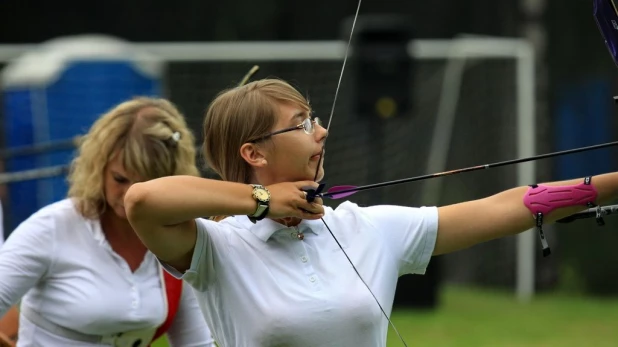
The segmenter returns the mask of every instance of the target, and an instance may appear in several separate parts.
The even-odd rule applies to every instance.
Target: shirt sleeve
[[[399,274],[424,274],[433,253],[436,241],[438,228],[438,207],[418,207],[420,208],[389,205],[378,205],[363,208],[369,219],[382,236],[388,250],[399,259]]]
[[[204,219],[196,219],[197,235],[190,268],[186,270],[184,274],[180,272],[171,266],[159,260],[163,268],[176,278],[181,279],[188,283],[198,291],[205,291],[211,283],[215,281],[216,276],[214,264],[214,249],[213,245],[212,232],[219,228],[216,222]]]
[[[54,221],[52,216],[35,214],[21,224],[14,230],[0,249],[0,316],[4,315],[12,305],[18,302],[25,293],[39,282],[49,271],[52,266],[54,250],[56,245],[54,234]]]
[[[188,285],[183,285],[179,307],[172,324],[167,332],[169,342],[172,347],[215,347],[214,340],[210,330],[201,312],[194,294]]]

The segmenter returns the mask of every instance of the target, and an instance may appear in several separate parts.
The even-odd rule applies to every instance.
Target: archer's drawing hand
[[[269,211],[267,217],[275,219],[280,218],[294,217],[304,219],[316,220],[322,218],[324,214],[323,202],[321,198],[317,198],[312,202],[308,202],[306,198],[306,192],[301,189],[309,187],[315,189],[319,186],[316,182],[308,181],[301,181],[299,182],[287,182],[274,184],[266,187],[270,192],[271,195]]]

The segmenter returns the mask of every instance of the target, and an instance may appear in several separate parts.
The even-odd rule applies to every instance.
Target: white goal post
[[[439,59],[447,61],[446,74],[455,81],[459,80],[465,69],[459,62],[469,58],[494,59],[514,59],[516,68],[516,86],[517,152],[518,158],[536,155],[535,130],[535,60],[533,46],[521,38],[465,37],[452,39],[421,39],[409,41],[407,50],[411,58],[421,60],[432,60]],[[252,62],[269,61],[343,61],[347,43],[343,41],[262,41],[240,42],[169,42],[147,43],[130,42],[130,44],[153,54],[164,61],[175,62],[206,61],[248,61]],[[445,171],[446,155],[448,150],[453,119],[457,103],[457,90],[449,94],[448,85],[444,83],[440,100],[438,115],[441,126],[435,129],[427,167],[431,173]],[[517,297],[521,301],[529,301],[534,294],[535,260],[537,252],[535,240],[536,234],[532,229],[517,236],[517,263],[516,286]],[[0,63],[7,63],[21,55],[36,49],[40,45],[32,44],[0,44]],[[536,165],[534,161],[517,165],[517,184],[526,185],[536,182]],[[355,54],[351,48],[348,55]]]

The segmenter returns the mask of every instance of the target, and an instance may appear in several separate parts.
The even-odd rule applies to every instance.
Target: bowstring
[[[361,275],[326,222],[323,217],[321,220],[351,265],[358,277],[368,290],[378,305],[385,318],[387,319],[390,325],[394,330],[405,347],[407,347],[407,345],[400,333],[390,319],[376,296]],[[356,23],[361,6],[362,0],[359,0],[354,18],[352,24],[349,38],[347,44],[341,71],[337,85],[333,102],[326,129],[328,134],[334,113],[335,108],[342,80],[347,60],[348,54],[351,44]],[[313,181],[317,181],[317,179],[324,154],[326,138],[319,158],[315,174]]]

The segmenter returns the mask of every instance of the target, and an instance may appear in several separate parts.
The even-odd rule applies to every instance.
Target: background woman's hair
[[[156,98],[139,97],[119,104],[103,115],[94,123],[87,134],[81,138],[77,155],[72,162],[68,178],[69,186],[68,196],[74,199],[79,212],[86,218],[98,218],[105,210],[107,205],[104,190],[105,170],[108,163],[115,155],[120,155],[125,170],[143,180],[147,180],[172,175],[199,175],[195,160],[195,138],[187,126],[184,117],[174,105],[167,100]]]

